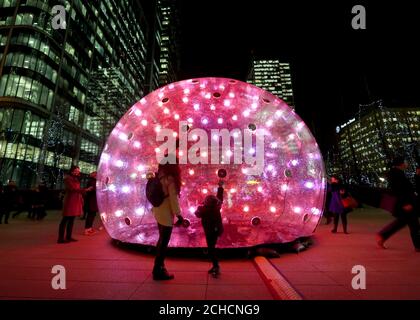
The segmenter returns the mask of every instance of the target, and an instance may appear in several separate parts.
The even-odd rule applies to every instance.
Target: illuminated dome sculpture
[[[97,192],[100,215],[106,229],[112,238],[124,242],[155,246],[158,238],[157,225],[145,194],[148,173],[157,171],[157,152],[164,153],[162,147],[163,141],[157,142],[157,135],[170,128],[173,136],[183,141],[188,135],[188,155],[179,155],[187,158],[187,164],[181,164],[183,184],[180,201],[183,216],[191,222],[188,227],[174,227],[169,247],[205,247],[206,243],[200,220],[193,214],[207,194],[216,194],[219,169],[226,169],[224,201],[222,208],[224,232],[218,243],[219,248],[249,247],[261,244],[290,242],[298,238],[311,235],[320,221],[325,197],[325,174],[323,162],[317,143],[305,124],[286,103],[277,97],[255,86],[232,79],[218,78],[200,78],[172,83],[151,93],[132,106],[117,124],[108,138],[99,163]],[[227,148],[222,148],[222,139],[213,130],[227,129],[231,136]],[[208,135],[208,149],[194,149],[198,142],[203,140]],[[204,161],[198,164],[191,164],[190,154]],[[252,167],[248,161],[258,159]],[[212,153],[216,157],[219,162],[212,161]]]

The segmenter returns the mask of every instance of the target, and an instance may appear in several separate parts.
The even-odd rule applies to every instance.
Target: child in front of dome
[[[221,215],[221,208],[223,201],[223,181],[220,181],[216,196],[212,195],[206,196],[204,200],[203,205],[199,206],[195,213],[196,217],[201,218],[202,225],[205,233],[208,250],[208,254],[213,266],[207,273],[211,274],[216,278],[220,273],[220,268],[216,253],[216,246],[218,238],[222,235],[224,229],[223,227]]]

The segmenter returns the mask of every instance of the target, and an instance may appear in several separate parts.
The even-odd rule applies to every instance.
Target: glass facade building
[[[405,155],[409,162],[414,166],[419,154],[420,148],[420,108],[383,108],[380,104],[372,110],[367,112],[358,119],[352,119],[345,124],[337,127],[337,133],[338,149],[334,153],[335,156],[333,160],[335,173],[344,176],[350,183],[359,183],[374,186],[384,186],[387,170],[388,172],[390,162],[395,155]]]
[[[125,111],[145,94],[146,88],[153,89],[157,86],[146,81],[150,25],[139,0],[98,0],[94,1],[72,0],[0,0],[0,182],[4,184],[9,179],[15,180],[20,187],[28,188],[43,180],[53,187],[61,187],[63,171],[69,168],[71,164],[78,164],[84,174],[95,170],[104,140],[113,126]],[[58,12],[52,10],[57,4],[65,8],[65,29],[54,29],[52,22]]]
[[[277,96],[286,102],[290,106],[294,109],[294,102],[293,89],[291,75],[290,64],[276,60],[264,60],[254,59],[251,63],[251,67],[247,82],[263,89]]]

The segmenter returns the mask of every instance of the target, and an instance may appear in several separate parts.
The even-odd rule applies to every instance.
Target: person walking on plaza
[[[416,168],[415,180],[415,184],[417,200],[417,210],[418,216],[420,213],[420,165],[418,164]]]
[[[0,224],[2,224],[3,216],[5,216],[5,224],[8,220],[8,218],[6,204],[6,198],[4,190],[3,185],[0,184]]]
[[[93,228],[93,224],[97,211],[98,213],[98,208],[96,194],[96,179],[97,173],[96,171],[91,173],[90,172],[89,179],[87,187],[92,189],[86,193],[85,199],[86,203],[85,206],[87,209],[87,213],[85,227],[85,235],[92,235],[96,233],[96,232]]]
[[[343,202],[343,198],[347,197],[348,193],[342,184],[339,178],[335,176],[331,176],[331,181],[330,187],[331,193],[331,198],[329,207],[329,211],[334,214],[334,227],[331,232],[333,233],[337,233],[338,226],[340,217],[341,217],[343,226],[343,230],[345,234],[348,234],[347,227],[347,215],[351,209],[344,207]]]
[[[385,248],[384,243],[393,235],[407,225],[410,230],[411,239],[416,251],[420,253],[420,225],[418,219],[416,197],[413,185],[405,175],[404,172],[408,167],[406,160],[402,157],[396,157],[392,163],[392,167],[389,172],[388,177],[389,186],[391,190],[392,194],[395,198],[395,206],[392,213],[396,219],[380,230],[376,236],[377,245],[381,248]]]
[[[93,189],[90,187],[83,190],[80,186],[80,182],[79,178],[80,174],[80,168],[77,166],[72,166],[69,171],[69,173],[64,179],[65,191],[65,195],[63,201],[63,217],[61,221],[59,226],[59,230],[58,243],[64,243],[78,241],[72,237],[72,233],[75,217],[82,215],[83,205],[83,198],[82,194]]]
[[[178,158],[173,163],[159,164],[158,171],[151,182],[158,183],[154,185],[156,189],[160,189],[162,198],[160,202],[161,204],[153,207],[152,211],[157,222],[159,234],[159,239],[156,246],[156,254],[153,271],[153,280],[170,280],[174,278],[174,275],[168,273],[164,263],[168,246],[171,236],[174,222],[173,221],[175,216],[179,217],[177,224],[183,221],[178,198],[181,190],[181,171],[179,165]]]
[[[217,239],[222,235],[223,231],[223,227],[221,215],[221,208],[223,201],[223,181],[220,181],[216,196],[212,195],[209,195],[205,197],[203,205],[199,206],[195,214],[199,218],[201,218],[202,225],[205,233],[208,250],[208,254],[212,263],[212,268],[207,272],[215,277],[220,274],[220,268],[218,260],[216,254],[216,249]]]

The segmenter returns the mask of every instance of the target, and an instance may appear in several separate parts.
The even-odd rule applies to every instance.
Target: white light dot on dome
[[[312,181],[309,181],[305,182],[304,186],[309,189],[313,189],[314,187],[314,183]]]
[[[319,209],[314,207],[314,208],[311,209],[311,212],[315,215],[320,215],[321,214],[321,210],[319,210]]]
[[[289,185],[284,184],[281,186],[281,190],[283,191],[287,191],[289,187],[287,186]]]
[[[117,210],[116,209],[115,214],[116,217],[120,217],[124,214],[123,210]]]
[[[191,227],[173,233],[170,246],[183,247],[204,247],[206,243],[203,229],[194,225],[200,221],[193,215],[197,205],[202,203],[207,194],[216,194],[219,180],[217,173],[221,168],[226,169],[225,190],[226,194],[222,212],[223,223],[232,224],[219,239],[218,246],[222,248],[248,247],[268,243],[285,243],[312,234],[322,215],[326,184],[324,167],[318,146],[310,131],[298,116],[282,100],[259,88],[242,82],[219,78],[201,78],[168,85],[150,93],[140,102],[135,103],[120,120],[108,138],[98,166],[98,187],[97,191],[99,212],[106,213],[108,218],[103,223],[112,238],[128,243],[138,243],[155,246],[158,239],[155,219],[145,195],[148,174],[157,171],[156,147],[163,153],[169,148],[165,143],[176,136],[181,140],[187,138],[187,147],[182,151],[187,160],[181,167],[182,186],[180,196],[180,205],[183,216],[191,221]],[[195,154],[195,158],[204,164],[193,164],[189,156],[189,148],[198,142],[190,141],[195,133],[201,142],[201,135],[195,129],[204,130],[210,138],[207,148],[200,148]],[[262,149],[264,159],[260,166],[258,160],[253,165],[244,161],[258,159],[260,149],[255,139],[260,129],[265,133]],[[227,144],[221,133],[215,134],[212,129],[229,131],[231,144],[224,149],[223,144]],[[249,225],[254,212],[264,223],[257,225]],[[210,162],[215,150],[211,145],[219,146],[216,164]],[[169,135],[165,140],[157,140],[156,127],[162,128],[158,135]],[[128,136],[127,144],[119,139],[120,132]],[[245,136],[252,136],[252,144],[245,144]],[[249,232],[242,232],[241,226],[250,226]],[[291,133],[295,134],[295,140],[287,140]],[[305,186],[308,181],[314,184],[312,189]],[[129,193],[122,193],[123,187],[129,187]],[[283,185],[290,187],[287,191],[281,191]],[[119,210],[123,211],[118,218],[114,213]],[[186,105],[182,100],[185,96],[189,99]],[[273,121],[272,126],[265,126],[269,120]],[[236,158],[241,159],[239,164],[233,163]],[[269,165],[273,166],[272,172],[266,169]],[[225,154],[230,148],[231,157]],[[169,109],[169,114],[164,114],[165,108]],[[255,175],[254,168],[261,168]],[[131,219],[131,224],[127,224],[126,218]],[[159,102],[163,103],[162,108],[157,107]],[[230,105],[225,107],[225,101],[229,101]],[[189,133],[183,130],[188,125]],[[196,111],[193,105],[200,105]],[[298,159],[296,166],[291,163]],[[303,205],[302,198],[303,193],[305,200]],[[219,117],[224,122],[218,123]],[[304,218],[309,213],[310,219]],[[254,125],[258,130],[252,130]],[[236,157],[237,150],[240,156]]]
[[[273,171],[274,170],[274,166],[271,164],[267,166],[267,170],[269,171]]]
[[[300,162],[296,159],[293,159],[291,162],[292,166],[297,166],[299,163]]]
[[[101,156],[101,161],[108,162],[110,158],[111,158],[109,154],[103,152]]]
[[[203,194],[207,194],[208,192],[208,190],[207,189],[203,189],[202,192]]]
[[[189,102],[189,98],[187,97],[183,97],[182,100],[184,103],[188,103]]]
[[[123,141],[126,141],[128,138],[127,134],[123,133],[120,133],[119,135],[119,139]]]
[[[128,186],[123,186],[121,190],[123,193],[129,193],[130,191],[130,187]]]
[[[143,97],[140,101],[140,102],[142,105],[146,104],[147,100],[144,98]]]
[[[161,101],[159,101],[158,104],[159,107],[162,107],[163,106],[163,102]]]
[[[231,101],[229,100],[225,100],[224,102],[224,106],[227,107],[229,107],[231,105]]]
[[[157,133],[161,131],[161,127],[159,126],[158,125],[155,129],[155,133],[156,131]]]
[[[193,123],[193,119],[192,118],[188,118],[187,121],[189,123]]]
[[[218,124],[222,124],[223,123],[223,119],[222,118],[218,118],[218,122],[217,120]]]
[[[273,206],[270,207],[270,212],[275,213],[276,212],[276,208]]]
[[[275,114],[277,117],[281,117],[283,115],[283,111],[279,110],[277,110]]]
[[[295,135],[294,134],[290,134],[288,137],[288,139],[292,140],[295,139]]]
[[[293,210],[296,214],[300,214],[302,212],[302,208],[300,207],[294,207]]]
[[[222,84],[220,84],[219,87],[219,89],[224,90],[225,90],[225,86]]]
[[[273,124],[273,119],[272,121],[271,119],[267,121],[266,124],[267,127],[271,127]]]
[[[192,138],[194,141],[198,140],[198,136],[197,135],[193,135]]]
[[[181,149],[178,153],[179,157],[181,157],[185,154],[184,153]]]
[[[136,215],[140,216],[144,215],[145,211],[144,207],[139,207],[135,209],[135,211]]]
[[[161,151],[161,149],[159,148],[155,148],[155,152],[158,153],[162,152]]]
[[[200,105],[197,103],[196,102],[193,106],[194,110],[198,111],[200,109]]]
[[[230,157],[234,154],[233,153],[231,150],[227,150],[225,154],[226,154],[226,156]]]
[[[163,112],[165,113],[163,114],[169,114],[170,112],[171,111],[167,108],[165,108]]]
[[[243,209],[244,212],[249,212],[249,206],[244,206]]]

